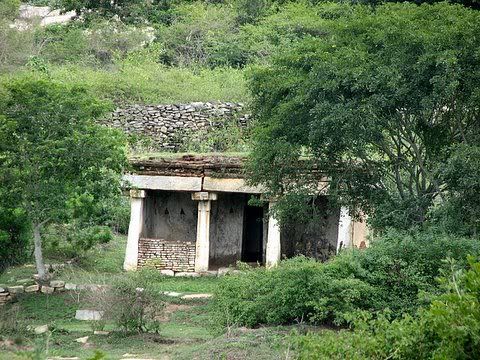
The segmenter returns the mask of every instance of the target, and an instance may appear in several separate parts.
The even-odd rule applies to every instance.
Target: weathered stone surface
[[[40,290],[40,286],[36,284],[37,285],[32,285],[25,287],[25,292],[27,293],[38,292]]]
[[[218,271],[218,276],[223,276],[227,274],[232,272],[233,269],[224,267],[223,268],[219,268]]]
[[[18,286],[10,286],[8,287],[8,291],[13,294],[23,293],[24,291],[24,286],[22,285]]]
[[[77,290],[77,285],[72,283],[66,283],[65,285],[65,289],[68,290]]]
[[[146,266],[153,267],[162,271],[165,271],[165,275],[176,276],[194,271],[195,263],[195,243],[186,241],[172,241],[155,238],[140,238],[138,252],[138,267]]]
[[[0,287],[0,293],[2,293],[7,292],[6,288],[2,287]]]
[[[148,105],[142,106],[138,105],[128,106],[121,109],[117,109],[107,118],[100,122],[104,124],[121,129],[128,134],[134,134],[145,135],[156,140],[162,140],[157,142],[159,148],[166,149],[177,149],[180,144],[180,138],[179,134],[191,132],[194,133],[199,131],[206,132],[224,126],[225,122],[231,120],[235,121],[241,127],[247,126],[250,120],[250,116],[244,112],[244,104],[240,103],[208,103],[197,102],[189,104],[169,105]]]
[[[89,336],[84,336],[86,337],[81,337],[74,340],[79,343],[86,344],[88,342]]]
[[[175,275],[175,277],[199,277],[200,275],[199,273],[193,272],[176,272]]]
[[[40,291],[45,294],[51,294],[56,290],[52,287],[46,286],[41,286],[41,287]]]
[[[192,299],[207,299],[212,297],[214,295],[205,293],[206,294],[187,294],[182,296],[181,299],[187,300]]]
[[[95,320],[101,320],[103,315],[103,311],[91,310],[77,310],[76,312],[75,319],[80,320],[90,321]]]
[[[163,275],[170,276],[174,276],[175,274],[176,273],[172,270],[167,270],[163,269],[165,270],[160,270],[160,273]]]
[[[94,335],[109,335],[110,333],[109,331],[105,331],[95,330],[94,333]]]
[[[65,282],[60,280],[53,280],[50,282],[50,286],[54,288],[60,288],[65,286]]]
[[[38,326],[34,328],[34,333],[38,335],[45,333],[48,331],[48,325],[40,325],[42,326]]]

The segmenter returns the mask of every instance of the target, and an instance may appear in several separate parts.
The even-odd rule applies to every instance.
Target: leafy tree
[[[21,78],[6,84],[6,97],[0,108],[5,117],[0,121],[0,181],[7,194],[18,199],[18,206],[23,209],[32,227],[34,239],[34,251],[38,274],[42,278],[46,277],[42,251],[42,230],[45,225],[74,218],[84,222],[90,222],[103,211],[104,200],[120,196],[120,176],[125,163],[125,155],[123,137],[116,131],[94,124],[93,120],[108,110],[108,105],[95,99],[82,88],[70,88],[44,79]]]
[[[318,194],[318,170],[330,178],[329,195],[366,212],[375,226],[405,228],[425,222],[430,206],[446,197],[445,179],[440,170],[457,144],[475,143],[479,132],[480,67],[479,46],[480,14],[458,5],[441,4],[420,6],[405,3],[380,5],[374,10],[369,7],[340,5],[314,8],[322,19],[318,24],[319,32],[303,38],[275,57],[270,66],[258,67],[252,71],[250,81],[258,124],[250,168],[253,182],[266,184],[273,195],[285,195],[283,202],[288,204],[288,198]],[[304,158],[302,164],[304,171],[299,171],[299,158]]]
[[[172,16],[172,6],[178,2],[177,0],[152,0],[150,1],[142,0],[57,0],[59,6],[66,11],[70,11],[74,10],[79,15],[83,15],[90,19],[92,16],[97,16],[109,18],[117,15],[121,20],[130,23],[141,23],[147,20],[159,23],[169,23]]]

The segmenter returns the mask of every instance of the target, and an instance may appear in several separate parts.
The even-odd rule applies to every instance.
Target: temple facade
[[[341,247],[357,246],[362,248],[366,242],[366,228],[364,223],[352,221],[348,214],[348,209],[328,209],[328,197],[320,198],[315,205],[324,216],[319,223],[308,226],[296,224],[280,228],[275,218],[268,212],[274,201],[262,201],[260,206],[253,206],[249,200],[253,197],[261,198],[263,188],[248,186],[242,174],[242,158],[220,156],[216,157],[185,156],[180,158],[162,158],[132,161],[133,172],[125,176],[126,185],[130,188],[131,214],[124,266],[125,270],[134,270],[143,266],[152,266],[169,275],[207,272],[234,265],[239,261],[268,266],[276,265],[280,259],[302,254],[325,260]]]

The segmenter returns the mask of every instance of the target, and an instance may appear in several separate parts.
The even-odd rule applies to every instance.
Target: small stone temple
[[[300,224],[281,229],[274,218],[267,212],[271,202],[263,206],[252,206],[248,199],[261,196],[263,189],[247,185],[242,172],[242,159],[237,157],[217,156],[182,156],[131,160],[133,171],[125,176],[126,185],[130,188],[131,214],[124,268],[130,271],[146,265],[153,266],[166,274],[202,273],[233,265],[238,261],[273,266],[282,258],[302,254],[324,259],[338,251],[338,247],[365,246],[366,230],[364,223],[354,221],[349,217],[347,209],[325,212],[324,220],[320,226],[307,227]],[[324,198],[316,204],[322,210],[328,200]]]

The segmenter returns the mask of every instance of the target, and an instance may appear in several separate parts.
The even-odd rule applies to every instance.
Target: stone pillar
[[[130,190],[131,211],[128,235],[124,265],[124,270],[130,271],[137,269],[138,261],[138,252],[139,240],[143,226],[143,214],[144,206],[145,190]]]
[[[195,272],[203,272],[208,271],[209,265],[209,252],[210,218],[211,200],[217,200],[217,193],[201,192],[196,192],[192,194],[192,200],[198,201],[198,209],[197,232],[196,244],[195,267]]]
[[[277,220],[273,217],[271,213],[269,214],[268,227],[267,241],[266,248],[266,267],[272,267],[278,264],[280,260],[281,256],[280,228]],[[269,205],[269,209],[271,209],[274,203],[270,201]]]
[[[351,246],[351,234],[352,220],[349,214],[349,210],[345,207],[341,207],[340,212],[338,228],[337,247],[337,254],[340,248],[347,248]]]

